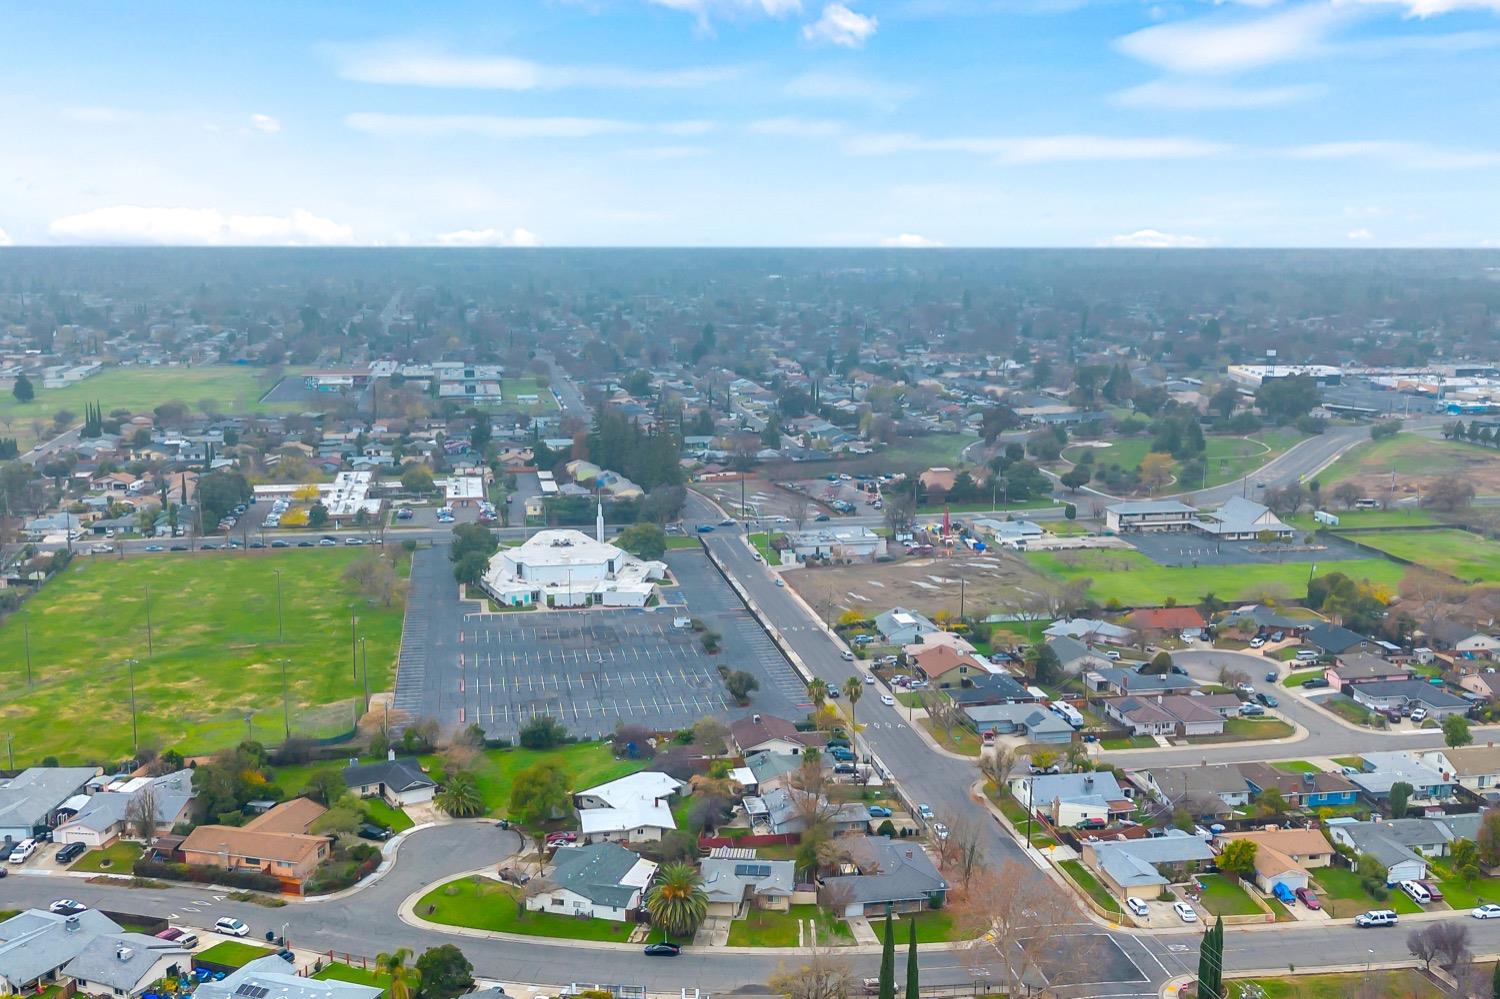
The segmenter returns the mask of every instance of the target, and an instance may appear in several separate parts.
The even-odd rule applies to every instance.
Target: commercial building
[[[656,593],[656,582],[666,577],[667,571],[664,562],[640,560],[617,546],[604,541],[602,506],[598,513],[595,539],[572,529],[539,531],[519,547],[501,550],[491,557],[480,586],[496,601],[506,606],[580,607],[593,605],[643,607]]]
[[[1177,531],[1186,530],[1198,511],[1194,508],[1175,500],[1149,500],[1114,504],[1106,508],[1106,529],[1116,533]]]
[[[869,528],[862,526],[839,526],[787,532],[785,536],[787,549],[800,561],[812,558],[840,561],[849,560],[869,560],[887,554],[887,540]]]

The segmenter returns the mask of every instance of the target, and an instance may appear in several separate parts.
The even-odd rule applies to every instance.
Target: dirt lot
[[[1039,578],[1015,555],[988,552],[956,554],[952,556],[903,559],[896,562],[823,568],[804,567],[782,572],[785,579],[811,605],[821,612],[831,600],[833,617],[851,608],[873,615],[895,605],[910,608],[930,616],[943,609],[956,615],[959,611],[961,579],[965,613],[988,610],[1005,602],[1002,598],[1018,586],[1027,588]]]
[[[1419,496],[1422,489],[1439,478],[1457,476],[1472,483],[1478,495],[1500,494],[1500,452],[1477,445],[1406,433],[1385,440],[1365,442],[1350,450],[1319,477],[1325,490],[1339,481],[1354,481],[1369,497],[1386,502]],[[1392,492],[1393,473],[1396,486]]]

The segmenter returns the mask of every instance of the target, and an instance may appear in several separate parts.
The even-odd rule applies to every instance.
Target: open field
[[[1385,440],[1364,442],[1353,448],[1317,477],[1325,491],[1340,481],[1352,481],[1363,488],[1368,496],[1375,499],[1416,497],[1423,486],[1442,477],[1457,475],[1472,481],[1478,495],[1492,495],[1500,491],[1500,451],[1475,445],[1408,433],[1401,433]],[[1395,492],[1391,492],[1392,472],[1396,480]]]
[[[1205,461],[1206,483],[1198,481],[1177,483],[1179,489],[1195,489],[1214,486],[1239,479],[1265,464],[1305,438],[1294,431],[1269,430],[1249,436],[1210,436],[1205,439]],[[1075,463],[1083,453],[1093,450],[1095,464],[1117,464],[1128,470],[1137,469],[1141,461],[1150,450],[1152,441],[1146,438],[1133,438],[1114,441],[1107,447],[1093,447],[1086,443],[1073,445],[1063,451],[1063,458]]]
[[[169,401],[181,402],[197,412],[208,399],[222,413],[283,412],[306,408],[302,403],[261,403],[259,398],[275,384],[267,380],[267,369],[224,365],[220,366],[112,368],[62,389],[44,389],[35,383],[35,398],[29,403],[21,403],[8,391],[0,395],[0,425],[5,435],[17,437],[23,450],[40,438],[48,438],[54,414],[67,409],[81,421],[85,404],[97,402],[107,416],[113,409],[128,409],[137,413],[148,413],[155,407]],[[39,434],[33,425],[38,420],[45,424]],[[293,369],[282,369],[285,376],[296,377]]]
[[[1338,530],[1366,528],[1393,528],[1430,526],[1442,523],[1431,512],[1415,507],[1403,507],[1389,510],[1344,510],[1336,508],[1328,511],[1339,518]],[[1283,518],[1285,522],[1301,530],[1312,531],[1321,527],[1311,513],[1300,513],[1294,516]]]
[[[1357,534],[1352,538],[1363,544],[1468,582],[1492,582],[1500,580],[1500,544],[1469,532],[1455,529],[1387,531]]]
[[[506,410],[517,410],[534,415],[556,411],[558,407],[556,400],[548,386],[544,385],[536,379],[528,378],[506,378],[501,381],[502,405]],[[519,395],[535,395],[539,398],[536,403],[523,405],[518,402]]]
[[[645,768],[646,760],[616,760],[607,744],[592,742],[571,744],[552,750],[505,749],[487,750],[476,759],[470,769],[490,815],[503,816],[508,810],[512,785],[517,774],[540,761],[556,762],[568,776],[570,787],[583,788],[616,779]],[[435,779],[441,780],[442,770],[440,757],[422,757],[422,762],[432,773]]]
[[[1295,563],[1184,567],[1162,567],[1136,551],[1083,551],[1055,553],[1030,551],[1022,556],[1035,570],[1064,582],[1089,577],[1093,582],[1088,595],[1105,604],[1115,600],[1122,606],[1161,606],[1169,596],[1181,603],[1195,603],[1209,592],[1224,600],[1243,600],[1276,594],[1297,599],[1305,594],[1311,565]],[[1341,571],[1351,578],[1395,586],[1405,573],[1405,566],[1374,558],[1365,560],[1317,563],[1318,575]]]
[[[1447,994],[1414,970],[1376,971],[1367,975],[1360,973],[1285,976],[1277,978],[1231,979],[1226,982],[1230,996],[1246,996],[1245,986],[1259,987],[1263,999],[1345,999],[1350,996],[1366,996],[1370,999],[1437,999]]]
[[[389,689],[401,630],[402,607],[373,606],[342,577],[350,562],[374,553],[322,549],[309,551],[223,552],[125,559],[81,558],[27,603],[26,626],[17,614],[0,626],[0,727],[13,734],[17,765],[37,764],[48,754],[73,763],[124,758],[131,750],[130,674],[125,660],[135,658],[134,681],[140,737],[191,755],[231,746],[250,730],[256,738],[274,742],[283,737],[282,658],[286,659],[286,684],[293,732],[325,736],[348,730],[364,686],[350,675],[350,611],[358,609],[361,636],[367,639],[370,692]],[[284,643],[277,644],[276,569],[281,569]],[[149,585],[152,641],[148,652],[145,591]],[[27,629],[34,684],[26,684]]]
[[[782,573],[788,585],[794,587],[810,605],[821,613],[831,600],[833,619],[846,610],[855,609],[872,616],[892,606],[903,606],[931,616],[942,610],[958,614],[961,579],[966,613],[982,612],[1002,604],[1016,586],[1025,586],[1034,579],[1023,562],[1014,557],[988,552],[980,554],[964,553],[942,558],[930,557],[903,559],[890,563],[800,568]]]

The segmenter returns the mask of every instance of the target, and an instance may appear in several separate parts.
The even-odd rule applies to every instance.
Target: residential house
[[[313,824],[327,811],[325,807],[304,796],[279,803],[257,815],[241,827],[247,830],[270,833],[303,835],[308,833]]]
[[[1037,698],[1027,687],[1010,674],[998,671],[970,678],[969,682],[948,690],[949,698],[960,705],[969,706],[1028,703],[1035,702]]]
[[[1135,634],[1131,629],[1093,618],[1072,618],[1054,622],[1044,630],[1043,635],[1047,638],[1056,638],[1067,637],[1086,643],[1101,642],[1122,645],[1129,645],[1135,640]]]
[[[1382,657],[1367,652],[1352,651],[1338,655],[1333,665],[1326,669],[1324,674],[1332,689],[1343,691],[1348,686],[1370,682],[1410,679],[1413,671],[1407,666],[1398,664]]]
[[[574,916],[622,921],[631,920],[640,907],[643,894],[659,866],[616,843],[605,841],[580,846],[558,848],[553,857],[553,868],[547,875],[548,889],[526,898],[526,909]]]
[[[964,682],[992,673],[988,663],[971,653],[962,652],[952,646],[944,644],[936,644],[924,648],[914,655],[908,655],[908,661],[918,675],[937,688],[960,687]]]
[[[299,888],[331,854],[330,839],[325,836],[258,831],[252,829],[219,825],[196,826],[183,841],[180,850],[187,864],[239,871],[256,871],[276,877],[287,887]]]
[[[919,912],[945,904],[949,886],[925,851],[914,840],[893,840],[878,836],[865,836],[854,847],[856,873],[824,878],[820,895],[823,903],[850,919],[872,914]]]
[[[1328,833],[1333,842],[1363,855],[1370,855],[1387,870],[1387,883],[1393,884],[1403,880],[1419,880],[1427,877],[1427,856],[1441,856],[1451,840],[1442,825],[1425,819],[1405,819],[1385,821],[1360,821],[1336,819],[1328,822]]]
[[[1127,817],[1134,812],[1134,803],[1112,774],[1106,771],[1012,777],[1010,783],[1011,795],[1030,812],[1041,815],[1054,825],[1065,827],[1102,827],[1117,819]]]
[[[1457,654],[1473,657],[1492,656],[1496,650],[1500,650],[1500,641],[1489,635],[1471,626],[1455,621],[1442,621],[1436,623],[1428,633],[1428,638],[1435,642],[1438,648],[1449,650]]]
[[[394,808],[426,803],[432,801],[437,789],[436,782],[425,773],[415,758],[396,758],[392,749],[385,761],[367,764],[352,763],[341,771],[345,786],[363,798],[379,797]]]
[[[196,986],[193,999],[252,999],[256,997],[280,999],[382,999],[386,990],[376,986],[340,981],[335,979],[321,980],[301,976],[293,966],[278,956],[272,955],[253,960],[219,980],[204,981]]]
[[[1308,629],[1320,623],[1319,619],[1293,617],[1268,606],[1257,604],[1240,607],[1229,613],[1224,620],[1224,625],[1233,626],[1248,622],[1256,627],[1257,631],[1272,632],[1281,631],[1285,637],[1300,637]]]
[[[1408,784],[1412,789],[1407,802],[1414,806],[1437,805],[1452,799],[1457,784],[1456,778],[1422,762],[1413,754],[1403,751],[1363,753],[1364,770],[1348,777],[1364,795],[1377,802],[1383,802],[1389,798],[1391,788],[1398,783]]]
[[[86,995],[110,996],[119,999],[136,999],[163,978],[176,978],[191,971],[191,951],[180,944],[145,934],[121,932],[94,936],[62,969],[62,974],[72,979],[80,992]]]
[[[659,841],[666,832],[676,828],[670,805],[672,798],[688,785],[663,772],[642,771],[575,793],[573,799],[580,825],[583,844],[610,840]]]
[[[1064,672],[1071,675],[1076,675],[1098,668],[1109,667],[1110,661],[1104,655],[1095,652],[1083,642],[1073,638],[1063,636],[1050,639],[1045,644],[1055,653]]]
[[[708,897],[710,916],[740,918],[750,909],[762,909],[785,912],[789,910],[795,886],[795,862],[791,860],[760,860],[752,848],[716,847],[700,865],[703,888]]]
[[[1317,624],[1307,629],[1302,635],[1302,645],[1325,654],[1337,656],[1352,651],[1359,651],[1368,647],[1370,640],[1354,631],[1325,622]]]
[[[54,841],[62,844],[81,843],[92,849],[107,847],[120,838],[140,839],[139,823],[130,819],[143,813],[146,801],[150,802],[154,812],[154,834],[169,832],[176,825],[188,820],[193,796],[193,770],[184,769],[173,773],[154,777],[129,777],[112,780],[102,789],[86,797],[71,818],[61,821],[54,832]]]
[[[942,630],[926,617],[918,612],[900,607],[896,607],[879,614],[875,619],[875,626],[885,645],[905,646],[916,642],[925,634]]]
[[[1323,807],[1336,807],[1356,804],[1359,789],[1343,774],[1320,771],[1311,773],[1290,773],[1276,769],[1265,763],[1256,762],[1237,765],[1253,798],[1257,798],[1268,789],[1275,788],[1290,807],[1314,810]]]
[[[55,824],[64,805],[81,793],[86,785],[100,770],[94,767],[32,767],[7,780],[0,780],[0,838],[11,843],[32,837],[35,832],[48,829]]]
[[[1226,719],[1239,713],[1240,700],[1232,695],[1131,695],[1107,699],[1102,702],[1106,716],[1136,736],[1183,736],[1218,735],[1224,732]]]
[[[1000,703],[996,704],[964,704],[962,712],[968,723],[978,733],[994,732],[999,735],[1024,735],[1029,743],[1048,745],[1064,745],[1072,743],[1075,731],[1070,723],[1046,707],[1033,703]]]
[[[1348,688],[1348,694],[1357,703],[1377,711],[1424,708],[1430,718],[1440,720],[1450,715],[1465,715],[1471,707],[1468,701],[1445,690],[1442,686],[1414,678],[1410,679],[1359,682]]]
[[[1228,818],[1235,809],[1245,807],[1249,802],[1248,785],[1235,766],[1223,764],[1155,768],[1132,772],[1129,777],[1147,793],[1174,809],[1183,809],[1196,818]]]
[[[1500,794],[1500,748],[1490,743],[1482,746],[1437,749],[1419,753],[1417,758],[1421,762],[1456,780],[1459,787],[1479,798],[1488,798]]]
[[[1483,671],[1471,672],[1461,676],[1458,682],[1462,689],[1487,701],[1492,701],[1500,697],[1500,675],[1491,668]]]
[[[1219,835],[1220,841],[1245,840],[1256,843],[1258,851],[1267,849],[1279,852],[1302,867],[1311,869],[1330,866],[1336,851],[1323,832],[1315,828],[1289,828],[1227,833]]]
[[[1151,696],[1190,691],[1198,685],[1188,677],[1175,673],[1143,673],[1139,668],[1113,665],[1105,665],[1093,669],[1083,677],[1085,685],[1090,690],[1122,695],[1129,694]]]
[[[744,769],[749,771],[749,783],[741,782],[749,794],[760,794],[785,783],[792,774],[800,770],[803,764],[803,756],[762,751],[746,756]]]
[[[1186,632],[1197,633],[1204,627],[1206,622],[1198,609],[1191,606],[1175,606],[1172,607],[1146,608],[1135,611],[1129,619],[1133,628],[1140,632],[1165,634]]]
[[[756,753],[769,752],[797,757],[806,748],[822,748],[828,739],[824,732],[799,730],[794,723],[774,715],[757,713],[732,722],[729,727],[730,738],[740,754],[746,756]]]
[[[867,805],[857,802],[832,804],[823,796],[788,786],[781,785],[755,798],[746,798],[744,804],[753,824],[763,824],[773,834],[781,835],[805,832],[815,818],[822,818],[835,835],[868,832],[871,819]]]
[[[77,956],[98,936],[121,933],[121,927],[96,909],[88,909],[70,916],[59,915],[40,909],[28,909],[0,922],[0,994],[30,993],[57,981],[64,967]]]
[[[1184,881],[1189,874],[1212,861],[1215,853],[1203,839],[1176,829],[1169,829],[1164,836],[1120,841],[1084,841],[1081,857],[1084,864],[1096,872],[1110,889],[1120,896],[1153,899],[1170,883]]]

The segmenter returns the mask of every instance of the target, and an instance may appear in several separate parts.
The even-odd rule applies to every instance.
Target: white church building
[[[506,606],[584,607],[594,605],[626,607],[644,607],[656,592],[656,582],[665,578],[668,570],[662,561],[644,561],[605,541],[602,506],[596,519],[596,535],[592,538],[582,531],[568,529],[540,530],[519,547],[500,550],[490,558],[481,586],[496,601]]]

